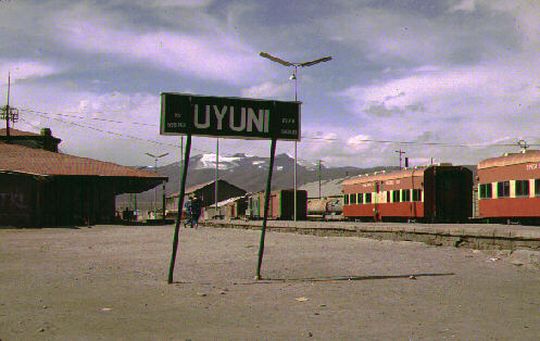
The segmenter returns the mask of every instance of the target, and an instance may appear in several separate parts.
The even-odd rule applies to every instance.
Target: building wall
[[[11,174],[2,174],[0,177],[0,226],[30,226],[34,224],[36,219],[35,215],[36,199],[36,194],[38,185],[35,179],[31,176],[22,176]]]
[[[24,227],[43,226],[62,226],[83,225],[113,222],[115,214],[115,197],[113,180],[101,179],[97,177],[42,177],[13,174],[0,174],[0,226],[20,226]]]

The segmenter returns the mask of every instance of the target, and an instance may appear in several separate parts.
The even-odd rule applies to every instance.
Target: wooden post
[[[256,273],[256,280],[261,280],[261,269],[264,250],[265,235],[267,222],[269,205],[271,186],[271,182],[273,170],[276,145],[277,140],[274,137],[271,142],[271,147],[269,167],[267,181],[266,186],[264,208],[263,217],[263,221],[261,233],[259,250],[258,257],[258,261]]]
[[[185,191],[185,187],[189,162],[191,145],[191,134],[188,134],[187,137],[186,146],[183,165],[181,171],[181,180],[180,191],[178,201],[178,213],[176,221],[174,234],[173,241],[173,246],[170,264],[169,270],[168,281],[169,284],[173,283],[173,276],[175,263],[176,259],[179,235],[179,230],[181,225],[182,217],[182,213],[184,201]]]

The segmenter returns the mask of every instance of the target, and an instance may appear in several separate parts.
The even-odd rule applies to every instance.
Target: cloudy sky
[[[12,105],[20,109],[21,119],[14,128],[37,132],[42,127],[50,127],[55,135],[63,139],[61,146],[63,152],[131,165],[153,164],[145,154],[171,153],[160,162],[169,163],[179,160],[180,137],[159,135],[160,93],[170,91],[216,96],[236,96],[267,99],[290,100],[294,98],[294,83],[288,79],[292,70],[261,57],[257,54],[263,50],[294,63],[331,55],[334,60],[299,70],[299,98],[302,102],[302,140],[299,144],[299,158],[308,161],[323,160],[329,166],[347,165],[360,166],[393,165],[399,164],[398,149],[404,149],[412,164],[426,164],[432,157],[436,162],[475,163],[484,158],[518,150],[516,141],[523,138],[532,146],[539,145],[540,109],[540,2],[532,0],[300,0],[296,1],[130,0],[88,1],[56,0],[0,0],[0,98],[5,99],[8,71],[12,79]],[[226,155],[241,153],[268,156],[270,141],[220,140],[220,152]],[[215,139],[194,137],[192,154],[215,152]],[[278,142],[278,152],[293,154],[294,142]]]

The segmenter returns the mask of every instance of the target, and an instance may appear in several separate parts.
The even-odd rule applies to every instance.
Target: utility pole
[[[168,155],[170,153],[166,153],[159,155],[155,155],[150,153],[146,153],[144,154],[148,156],[154,158],[154,170],[157,176],[158,172],[158,160]],[[162,187],[162,207],[163,213],[162,211],[163,219],[165,219],[165,182],[163,182]],[[154,195],[153,208],[156,212],[155,219],[157,219],[157,188],[155,188],[154,191]]]
[[[394,151],[397,153],[399,153],[399,158],[400,170],[403,169],[402,164],[402,160],[403,160],[402,158],[403,154],[407,153],[404,151],[400,148],[401,149]]]
[[[320,200],[322,196],[321,185],[321,173],[322,167],[321,162],[322,164],[322,160],[318,160],[318,190],[319,194],[318,197]]]
[[[13,123],[17,122],[19,117],[19,113],[17,109],[15,108],[10,107],[10,73],[8,73],[8,79],[7,96],[6,105],[4,106],[0,112],[0,119],[4,119],[6,122],[6,142],[9,142],[10,138],[10,121]]]

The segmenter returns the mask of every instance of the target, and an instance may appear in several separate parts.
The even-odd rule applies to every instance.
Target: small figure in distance
[[[202,203],[200,199],[195,195],[194,195],[191,201],[191,227],[195,227],[194,226],[198,227],[198,221],[201,214],[201,209]]]
[[[184,205],[186,217],[184,223],[184,228],[188,228],[188,224],[191,228],[193,227],[192,214],[192,209],[193,197],[191,196],[189,196]]]

